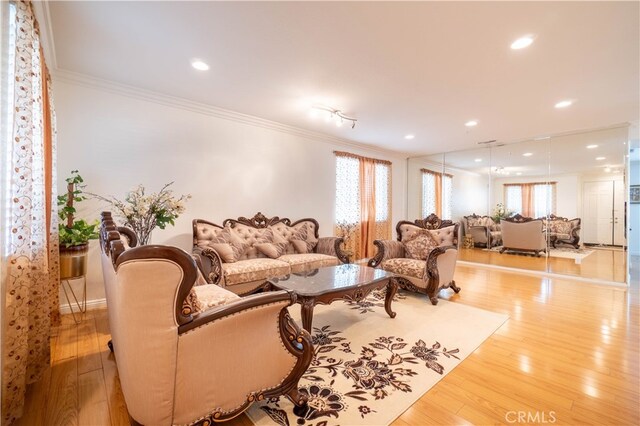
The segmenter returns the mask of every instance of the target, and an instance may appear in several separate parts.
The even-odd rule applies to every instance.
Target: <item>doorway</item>
[[[584,182],[583,191],[583,214],[582,233],[584,243],[593,245],[626,246],[625,225],[625,199],[624,182],[619,180]]]

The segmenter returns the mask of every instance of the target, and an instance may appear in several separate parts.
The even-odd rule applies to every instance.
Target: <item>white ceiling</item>
[[[509,177],[524,176],[539,176],[569,174],[583,174],[597,175],[607,173],[623,173],[626,161],[625,156],[628,152],[628,128],[624,126],[596,131],[572,134],[541,140],[532,140],[501,146],[487,146],[479,148],[413,158],[419,165],[424,159],[435,165],[444,162],[446,168],[465,170],[484,175],[490,174],[495,177],[503,177],[495,173],[495,167],[502,167]],[[597,145],[597,147],[589,149],[590,145]],[[522,156],[528,152],[531,156]],[[595,159],[603,156],[602,160]]]
[[[479,141],[493,139],[509,142],[540,135],[603,127],[637,120],[640,113],[639,91],[640,13],[639,2],[298,2],[51,2],[48,6],[57,68],[188,99],[363,143],[407,153],[432,153],[473,147]],[[307,112],[313,102],[326,103],[358,118],[356,129],[313,121]],[[537,36],[533,46],[516,52],[508,47],[513,40],[529,32]],[[212,67],[205,73],[190,67],[192,58],[201,58]],[[576,99],[575,105],[559,111],[552,106],[561,99]],[[463,124],[476,118],[480,125],[470,130]],[[404,134],[415,133],[415,140],[404,140]]]

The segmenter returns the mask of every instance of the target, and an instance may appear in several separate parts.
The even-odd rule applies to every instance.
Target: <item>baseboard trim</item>
[[[536,271],[496,265],[484,264],[458,260],[457,264],[462,266],[473,267],[479,269],[494,270],[513,273],[523,275],[542,277],[549,278],[584,282],[595,285],[614,287],[625,290],[628,288],[627,283],[589,278],[553,273],[542,271]]]
[[[99,309],[103,309],[107,307],[107,303],[105,298],[101,298],[103,299],[88,300],[86,306],[87,311],[95,310]],[[60,304],[60,314],[70,314],[71,310],[68,304]],[[75,309],[75,304],[73,301],[72,303]]]

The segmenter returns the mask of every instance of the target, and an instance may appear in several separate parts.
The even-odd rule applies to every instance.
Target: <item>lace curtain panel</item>
[[[22,415],[26,386],[40,379],[50,362],[50,326],[59,322],[58,278],[59,272],[56,199],[56,145],[55,116],[52,102],[50,81],[40,46],[37,24],[30,1],[16,1],[3,4],[3,43],[7,38],[11,42],[3,45],[2,57],[9,60],[2,66],[3,96],[3,128],[8,130],[2,137],[8,141],[2,144],[2,170],[7,172],[2,175],[2,289],[5,300],[3,316],[2,403],[3,423],[9,424]]]
[[[421,169],[422,177],[422,189],[421,193],[422,207],[422,217],[425,218],[433,213],[443,219],[452,219],[452,196],[453,176],[449,174],[441,173],[426,169]]]
[[[388,239],[391,235],[391,225],[390,221],[391,213],[391,164],[386,161],[367,158],[348,153],[336,152],[336,222],[335,229],[336,235],[345,237],[345,248],[354,255],[354,260],[374,256],[373,240],[378,239]]]

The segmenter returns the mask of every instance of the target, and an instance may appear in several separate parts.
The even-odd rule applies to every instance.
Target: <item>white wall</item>
[[[88,86],[54,78],[58,131],[58,189],[64,191],[64,179],[70,170],[79,169],[87,184],[87,191],[122,198],[127,191],[138,184],[143,184],[151,191],[157,191],[164,183],[175,181],[173,188],[177,194],[189,193],[194,197],[188,202],[186,213],[177,220],[175,227],[153,231],[152,243],[173,245],[191,251],[191,220],[202,217],[220,224],[224,218],[253,215],[259,211],[268,216],[288,217],[293,220],[311,216],[319,221],[321,236],[333,235],[335,182],[335,149],[392,161],[392,223],[405,217],[406,171],[404,156],[345,145],[330,139],[320,140],[296,131],[267,128],[243,121],[219,117],[206,111],[200,112],[106,89]],[[88,281],[88,300],[104,299],[98,243],[91,242]],[[96,219],[105,206],[88,200],[80,210],[81,218]]]

